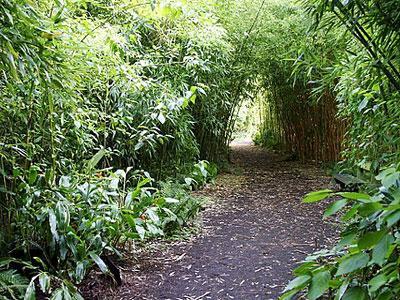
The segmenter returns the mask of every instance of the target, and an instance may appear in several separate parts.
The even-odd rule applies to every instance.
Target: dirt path
[[[177,243],[166,250],[159,250],[140,258],[140,264],[128,265],[124,268],[125,284],[106,299],[277,299],[284,286],[291,278],[291,270],[309,253],[330,243],[335,231],[332,226],[321,221],[323,208],[318,205],[304,205],[300,200],[303,195],[310,191],[326,186],[329,181],[315,166],[286,161],[281,158],[250,145],[242,144],[233,147],[233,164],[243,170],[237,174],[221,175],[216,185],[202,192],[218,200],[202,213],[203,233],[190,242]]]

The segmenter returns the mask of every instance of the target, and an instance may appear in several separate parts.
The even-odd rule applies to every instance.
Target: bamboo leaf
[[[314,192],[307,194],[303,200],[304,203],[311,203],[320,201],[329,197],[333,194],[333,191],[328,189],[324,189],[326,190],[322,190]]]

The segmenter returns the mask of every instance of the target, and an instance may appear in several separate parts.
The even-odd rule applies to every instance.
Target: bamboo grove
[[[231,104],[229,100],[230,72],[229,64],[233,46],[229,43],[226,32],[211,9],[190,4],[123,1],[17,1],[1,0],[0,5],[0,108],[0,160],[1,180],[0,233],[1,257],[11,257],[0,261],[0,295],[4,297],[33,299],[39,290],[57,299],[80,298],[74,284],[82,281],[90,268],[95,264],[106,273],[110,272],[103,259],[107,254],[119,254],[124,245],[169,233],[186,224],[199,208],[201,201],[188,196],[189,189],[198,188],[215,175],[215,166],[199,158],[215,160],[226,152],[226,120],[230,118]]]
[[[303,42],[305,48],[307,42],[305,33],[311,21],[298,6],[290,1],[240,1],[233,5],[226,5],[227,26],[235,39],[240,40],[243,33],[246,33],[246,41],[240,49],[239,58],[235,61],[243,71],[239,73],[246,79],[242,84],[247,84],[246,96],[259,106],[261,122],[255,141],[265,146],[291,153],[304,160],[311,159],[322,161],[335,161],[339,159],[346,122],[336,118],[337,110],[335,103],[335,97],[329,89],[323,96],[326,101],[316,101],[312,94],[312,85],[302,72],[295,72],[299,66],[297,60],[303,51],[312,49],[299,49]],[[314,45],[321,55],[327,55],[327,49],[317,49],[322,46]]]
[[[329,198],[333,200],[324,213],[325,219],[333,216],[342,223],[340,238],[332,248],[320,251],[309,256],[294,272],[296,278],[287,285],[281,299],[291,299],[300,293],[306,294],[308,299],[318,299],[324,297],[331,299],[398,299],[400,292],[400,283],[398,275],[399,261],[399,246],[398,239],[400,214],[398,206],[400,191],[400,166],[399,162],[400,132],[398,126],[399,116],[399,88],[400,72],[399,48],[400,28],[399,1],[303,1],[303,6],[311,22],[308,36],[302,46],[301,54],[296,61],[295,74],[306,74],[306,80],[313,85],[312,91],[319,101],[323,101],[328,91],[335,97],[338,118],[345,120],[346,132],[343,142],[342,159],[339,170],[353,181],[345,187],[345,191],[336,191],[329,189],[309,193],[303,201],[307,203],[313,203]],[[321,45],[322,38],[331,48],[315,47]]]
[[[107,261],[109,255],[121,256],[133,246],[153,238],[171,234],[189,223],[201,207],[203,200],[191,196],[190,191],[201,187],[216,176],[217,166],[227,158],[239,108],[245,102],[257,107],[261,123],[253,140],[261,145],[290,153],[303,160],[339,162],[337,169],[362,178],[365,183],[363,194],[336,194],[332,191],[312,194],[306,200],[312,202],[335,195],[343,198],[327,212],[327,217],[346,207],[354,212],[345,221],[353,235],[353,241],[336,249],[326,262],[324,256],[308,261],[285,290],[284,300],[306,291],[311,300],[325,295],[338,300],[348,292],[355,297],[346,299],[396,299],[400,283],[388,272],[397,266],[397,222],[400,218],[399,207],[386,208],[399,202],[400,119],[399,0],[358,1],[304,0],[300,3],[288,0],[198,0],[194,1],[120,0],[0,0],[0,258],[0,299],[33,299],[39,294],[52,299],[82,299],[76,287],[94,266],[112,277]],[[344,277],[334,276],[340,262],[356,254],[364,262],[382,238],[390,249],[377,263],[372,260]],[[376,243],[362,247],[354,254],[356,235],[376,233]],[[372,290],[368,282],[378,274],[383,283]],[[366,210],[377,218],[366,220]],[[385,214],[393,217],[388,225]],[[364,205],[367,200],[378,204]],[[352,206],[349,202],[364,200]]]

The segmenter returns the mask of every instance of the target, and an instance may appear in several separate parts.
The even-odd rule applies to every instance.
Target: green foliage
[[[114,253],[119,255],[125,244],[165,235],[187,224],[200,209],[202,201],[189,196],[190,189],[201,187],[216,175],[215,165],[203,161],[197,162],[200,157],[216,159],[225,152],[226,120],[230,113],[229,94],[224,87],[231,82],[226,76],[231,56],[231,46],[222,27],[215,16],[211,6],[190,4],[176,5],[168,0],[154,5],[132,1],[45,1],[0,1],[0,147],[0,256],[14,256],[40,265],[32,269],[31,282],[15,289],[13,281],[20,280],[19,273],[11,269],[2,269],[2,287],[9,298],[12,292],[19,298],[26,289],[26,299],[33,299],[38,287],[55,299],[80,299],[74,284],[81,282],[90,268],[96,265],[103,273],[110,274],[102,256]],[[170,189],[159,180],[175,180],[179,177],[194,178],[190,187],[183,182]]]
[[[383,167],[399,161],[399,43],[398,1],[346,1],[304,0],[301,6],[289,0],[193,1],[151,1],[147,3],[134,0],[54,1],[0,0],[0,245],[0,256],[18,255],[27,261],[36,261],[30,283],[24,281],[19,272],[1,265],[1,292],[7,297],[19,298],[23,289],[27,290],[26,300],[32,298],[38,286],[55,299],[80,297],[74,286],[95,265],[105,273],[110,273],[101,256],[119,252],[125,244],[169,234],[187,224],[200,209],[202,201],[189,195],[190,191],[213,181],[217,171],[214,163],[226,155],[240,104],[246,101],[258,107],[261,126],[255,140],[262,145],[299,153],[301,158],[337,160],[345,127],[345,165],[359,168],[373,176]],[[381,180],[384,188],[374,196],[357,193],[340,193],[342,198],[329,206],[325,218],[347,209],[342,218],[350,224],[348,230],[358,230],[336,253],[320,254],[321,258],[304,264],[297,279],[286,289],[288,298],[308,286],[310,299],[316,299],[329,290],[349,299],[397,292],[392,267],[394,251],[388,256],[384,250],[397,248],[395,230],[399,216],[397,205],[398,168],[389,168],[375,180]],[[315,202],[332,195],[333,191],[326,190],[307,195],[305,202]],[[247,119],[241,126],[252,123]]]
[[[320,97],[327,91],[333,91],[336,98],[339,116],[348,124],[343,153],[345,160],[344,165],[351,168],[357,165],[361,167],[372,166],[371,171],[377,172],[379,168],[400,161],[399,152],[400,139],[398,125],[400,111],[398,107],[400,74],[398,16],[394,11],[399,4],[397,0],[389,1],[334,1],[304,0],[302,5],[313,21],[308,37],[300,47],[295,73],[303,77],[305,81],[311,83],[315,96]]]
[[[399,261],[399,245],[398,241],[400,228],[399,224],[400,218],[400,165],[383,170],[376,178],[382,184],[375,194],[369,194],[350,192],[341,192],[335,193],[329,190],[325,190],[308,194],[303,201],[308,203],[319,201],[334,196],[338,196],[342,199],[335,200],[326,211],[325,216],[330,216],[339,213],[345,226],[342,232],[340,241],[330,250],[323,250],[311,255],[294,271],[296,278],[287,286],[281,299],[289,299],[294,295],[303,290],[308,291],[308,299],[316,299],[324,295],[337,299],[396,299],[399,292],[400,282],[398,277]]]
[[[65,280],[61,281],[57,276],[53,276],[48,273],[41,271],[35,266],[28,262],[12,258],[3,258],[0,262],[0,299],[36,299],[36,290],[39,289],[45,295],[49,295],[51,299],[66,299],[81,300],[83,299],[71,282]],[[32,277],[30,281],[25,277],[19,273],[31,273],[33,271],[37,272],[38,274]],[[18,267],[18,271],[11,266],[12,265]],[[54,284],[58,288],[52,289]]]
[[[203,202],[189,195],[189,189],[186,185],[161,183],[161,189],[154,187],[154,179],[131,169],[112,172],[108,169],[96,170],[86,175],[61,176],[58,183],[48,190],[43,178],[30,178],[30,182],[25,182],[19,193],[19,200],[23,203],[22,208],[14,218],[14,249],[24,249],[27,260],[33,248],[39,249],[43,256],[37,258],[44,269],[62,278],[67,278],[73,282],[79,282],[83,280],[88,270],[96,264],[103,273],[110,274],[107,266],[101,258],[101,254],[112,253],[119,254],[119,247],[134,240],[143,240],[168,234],[183,226],[197,214]],[[205,162],[194,164],[194,170],[203,170],[205,178],[210,179],[210,174],[205,169]],[[95,157],[88,162],[92,166],[99,157]],[[61,290],[55,293],[67,293]]]
[[[194,165],[191,171],[190,176],[191,177],[186,177],[184,180],[186,184],[193,187],[197,189],[203,186],[208,182],[213,182],[217,174],[217,168],[215,164],[202,160],[204,161],[200,161]]]
[[[168,213],[170,213],[165,219],[163,223],[163,229],[165,233],[171,234],[175,231],[183,226],[187,225],[188,222],[193,219],[202,207],[205,202],[205,200],[198,197],[194,197],[189,194],[188,191],[190,188],[189,186],[174,182],[170,181],[166,182],[161,182],[161,192],[167,204],[168,204],[167,209]]]
[[[16,270],[6,269],[7,264],[4,260],[0,262],[0,299],[19,299],[25,295],[25,291],[28,286],[29,281],[24,277],[18,274]]]
[[[329,285],[319,285],[322,295],[336,299],[397,299],[399,292],[398,269],[398,234],[400,184],[399,159],[400,138],[398,124],[400,110],[398,105],[400,76],[398,14],[393,12],[399,1],[331,1],[305,0],[302,5],[313,20],[308,36],[300,51],[301,55],[296,64],[295,74],[307,75],[302,78],[311,83],[314,96],[319,97],[328,91],[333,91],[337,102],[339,116],[344,119],[348,125],[345,141],[344,159],[340,166],[357,175],[361,175],[371,183],[366,188],[369,194],[344,192],[336,194],[329,190],[310,193],[305,197],[304,202],[315,202],[335,195],[341,197],[328,206],[323,217],[329,217],[341,212],[340,216],[344,226],[340,240],[335,247],[330,250],[318,252],[307,258],[306,262],[295,270],[295,275],[301,278],[308,275],[308,280],[303,286],[297,285],[286,290],[282,298],[287,299],[303,290],[308,290],[309,298],[313,297],[313,282],[319,272],[329,272]],[[326,41],[325,45],[310,42],[322,39]]]
[[[315,47],[315,54],[310,50],[307,54],[310,58],[323,57],[332,45],[326,44],[323,38],[317,41],[310,41],[305,33],[311,21],[296,1],[261,1],[228,1],[225,5],[221,4],[225,11],[224,20],[237,51],[235,65],[240,85],[246,88],[237,91],[237,102],[250,101],[258,108],[252,117],[260,119],[258,131],[255,137],[255,142],[260,145],[296,154],[300,159],[312,159],[326,161],[334,161],[338,159],[341,141],[344,131],[343,124],[336,119],[336,109],[333,96],[328,92],[324,97],[326,101],[317,103],[310,98],[310,86],[306,79],[306,72],[300,72],[293,74],[297,67],[294,63],[302,57],[299,46],[306,43],[317,44],[321,47]]]
[[[253,138],[253,143],[254,141],[255,145],[259,145],[268,149],[279,149],[280,143],[280,137],[274,131],[269,129],[265,129],[265,130],[257,132]]]

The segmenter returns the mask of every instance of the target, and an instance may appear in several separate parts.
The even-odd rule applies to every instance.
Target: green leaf
[[[368,194],[352,192],[341,192],[337,194],[345,198],[355,200],[370,200],[370,196]]]
[[[191,97],[196,96],[196,95],[198,88],[197,86],[191,86],[190,90],[191,96]],[[194,100],[191,99],[192,102],[195,103]]]
[[[345,300],[364,300],[368,299],[368,295],[366,290],[364,288],[358,287],[355,287],[348,289],[345,294],[344,294],[342,299]]]
[[[310,262],[305,262],[303,263],[295,269],[294,268],[293,274],[297,276],[303,275],[310,272],[319,266],[318,263],[317,263],[313,261],[308,261]]]
[[[34,280],[36,279],[36,275],[31,281],[28,286],[25,292],[24,300],[34,300],[36,299],[35,284]]]
[[[45,273],[40,273],[39,278],[39,283],[41,290],[45,293],[47,293],[50,288],[50,277]]]
[[[372,252],[372,262],[377,264],[381,266],[384,264],[386,256],[390,248],[390,245],[393,243],[394,239],[392,235],[390,234],[386,234],[373,249]]]
[[[385,218],[387,222],[387,227],[390,227],[397,223],[400,219],[400,210],[396,210],[398,211],[395,211],[386,217]]]
[[[90,169],[91,169],[95,168],[101,159],[105,156],[106,152],[106,150],[105,149],[101,149],[89,160],[88,165]]]
[[[134,150],[136,151],[143,147],[144,145],[145,144],[141,141],[139,141],[135,146]]]
[[[367,249],[368,249],[376,245],[383,237],[386,233],[386,231],[385,230],[380,230],[382,231],[369,232],[365,234],[359,239],[358,243],[358,247],[360,250]]]
[[[136,225],[135,227],[137,232],[142,240],[144,239],[146,231],[141,225]]]
[[[50,300],[64,300],[63,297],[64,299],[63,294],[63,290],[60,288],[58,289],[53,292],[51,297]]]
[[[38,175],[38,168],[35,166],[31,166],[29,169],[28,183],[31,185],[34,184],[37,179]]]
[[[53,210],[51,208],[49,211],[49,218],[50,230],[55,241],[57,241],[59,240],[59,236],[57,230],[57,220],[56,215],[55,215]]]
[[[182,107],[184,110],[189,104],[189,100],[186,98],[180,98],[182,102],[181,108]]]
[[[385,274],[381,274],[372,278],[369,282],[369,291],[373,293],[374,292],[375,292],[385,284],[389,281],[388,280]]]
[[[166,119],[162,112],[161,111],[158,115],[158,117],[157,117],[160,123],[163,124],[165,123]]]
[[[178,199],[166,197],[165,199],[166,203],[179,203],[180,201]]]
[[[59,180],[59,186],[64,188],[68,188],[71,187],[71,182],[70,184],[71,178],[70,176],[61,176]]]
[[[396,183],[397,182],[395,181],[400,179],[400,172],[399,172],[394,168],[388,168],[380,173],[376,178],[377,180],[381,180],[382,184],[388,189]]]
[[[370,215],[382,209],[383,207],[381,203],[377,202],[372,202],[368,203],[362,203],[358,209],[360,215],[365,217]]]
[[[139,189],[141,188],[147,184],[151,182],[151,178],[142,178],[138,183],[136,188]]]
[[[399,180],[400,176],[400,172],[396,172],[387,176],[382,180],[382,184],[388,189],[390,189],[394,184],[395,186],[396,181]]]
[[[118,179],[120,178],[114,178],[110,180],[108,187],[111,190],[118,190],[120,180]]]
[[[298,290],[296,289],[294,290],[293,290],[286,292],[279,297],[279,300],[290,300],[294,298],[292,297],[298,293]]]
[[[72,300],[71,291],[72,293],[74,289],[71,289],[71,287],[63,284],[62,286],[63,294],[63,300]]]
[[[358,107],[358,111],[360,112],[367,106],[368,102],[368,98],[364,98],[362,102],[360,103]]]
[[[347,199],[342,199],[337,201],[336,201],[329,205],[324,214],[324,218],[326,218],[336,213],[341,209],[346,206],[347,202]]]
[[[123,217],[124,219],[128,224],[131,228],[135,228],[136,224],[134,219],[132,215],[128,214],[123,214]]]
[[[79,282],[83,280],[86,272],[85,264],[82,262],[77,262],[75,270],[75,275],[77,282]]]
[[[386,177],[395,172],[396,172],[396,169],[394,168],[388,168],[378,174],[375,178],[378,180],[382,180]]]
[[[110,273],[109,272],[109,270],[107,266],[101,258],[94,252],[90,252],[89,255],[97,265],[102,272],[106,274]]]
[[[146,226],[148,230],[151,234],[156,236],[159,235],[163,235],[163,231],[158,227],[150,223],[146,223]]]
[[[348,281],[344,281],[337,291],[335,296],[334,300],[341,300],[346,291],[348,287],[349,283]]]
[[[151,220],[156,224],[160,224],[160,220],[156,212],[155,213],[155,208],[154,208],[151,207],[146,210],[146,213]]]
[[[363,252],[361,252],[347,257],[343,260],[340,262],[336,276],[338,276],[352,272],[365,267],[369,261],[369,255]]]
[[[291,290],[296,289],[298,290],[302,288],[310,281],[311,277],[312,276],[307,275],[303,275],[298,277],[297,277],[288,283],[283,292],[284,293]]]
[[[340,247],[349,246],[347,245],[353,244],[356,237],[357,236],[356,233],[352,232],[348,233],[345,234],[347,235],[342,236],[341,240],[339,241],[337,245]]]
[[[329,282],[331,278],[330,272],[328,271],[321,271],[313,275],[310,288],[308,294],[308,299],[313,300],[317,299],[324,294],[326,290],[328,290],[329,286]]]
[[[390,300],[397,299],[393,297],[393,293],[389,290],[384,291],[386,292],[381,293],[377,296],[376,300]]]
[[[140,190],[136,190],[133,192],[128,192],[125,198],[124,203],[125,207],[128,208],[131,206],[133,199],[139,195],[140,194]]]
[[[351,209],[346,212],[341,218],[342,221],[347,221],[354,217],[357,213],[360,206],[361,205],[354,205]]]
[[[332,195],[333,191],[328,189],[324,189],[326,190],[315,191],[317,192],[312,192],[306,195],[303,200],[304,203],[310,203],[317,202],[321,200],[325,199]]]

